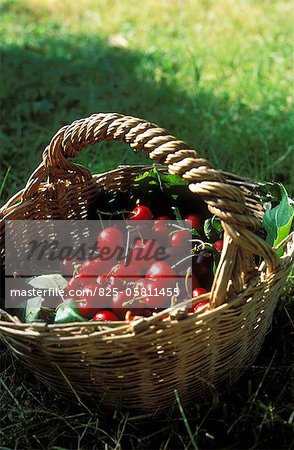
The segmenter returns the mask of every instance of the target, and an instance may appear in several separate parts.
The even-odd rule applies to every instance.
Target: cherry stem
[[[192,272],[191,267],[189,267],[186,272],[185,283],[185,288],[188,295],[189,295],[188,284],[188,279],[191,274],[192,276]]]
[[[191,228],[176,224],[171,224],[171,226],[177,228],[181,230],[187,231],[191,231]],[[176,232],[176,230],[172,232],[172,233]]]
[[[138,229],[135,228],[137,227],[129,225],[126,227],[132,230],[136,230],[141,240],[142,245],[144,243],[144,239],[142,235]]]
[[[124,266],[126,265],[128,253],[129,246],[130,236],[130,232],[128,229],[127,234],[127,236],[126,249],[124,261]]]
[[[101,214],[99,210],[96,211],[99,217],[99,218],[101,225],[103,231],[105,227],[104,226]]]
[[[207,250],[214,249],[213,245],[212,244],[200,241],[202,243],[198,246],[195,246],[193,250],[195,250],[196,253],[200,252],[199,251],[207,249]]]
[[[193,255],[189,255],[187,256],[176,263],[172,266],[170,267],[173,269],[178,265],[186,260],[190,258],[192,258]]]

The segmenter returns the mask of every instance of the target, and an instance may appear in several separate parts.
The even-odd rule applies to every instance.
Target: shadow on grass
[[[5,174],[7,167],[11,168],[2,197],[2,202],[23,186],[27,178],[40,161],[42,151],[56,131],[63,125],[96,112],[117,112],[144,118],[166,128],[177,137],[186,141],[219,168],[260,179],[274,178],[289,186],[291,174],[285,155],[290,152],[291,131],[290,120],[286,113],[279,114],[269,105],[258,111],[251,111],[237,99],[232,103],[227,96],[217,97],[211,92],[207,91],[195,77],[195,94],[191,98],[174,81],[174,74],[178,68],[173,62],[163,61],[159,53],[145,54],[111,46],[100,38],[81,35],[69,35],[57,38],[57,30],[53,26],[47,33],[34,35],[19,47],[6,45],[2,51],[1,61],[2,69],[0,93],[2,108],[0,143],[2,156],[1,173]],[[79,162],[87,166],[94,172],[109,170],[119,163],[140,163],[144,157],[135,155],[125,146],[115,143],[107,143],[80,153]]]
[[[269,105],[258,111],[251,111],[237,99],[232,103],[227,95],[216,96],[195,79],[195,94],[190,98],[174,81],[173,75],[178,69],[177,65],[162,61],[159,53],[145,54],[109,46],[104,40],[95,37],[77,36],[57,37],[53,26],[50,33],[34,36],[22,46],[7,46],[3,48],[1,64],[2,68],[0,94],[2,100],[1,165],[4,173],[12,166],[3,195],[3,201],[21,187],[39,162],[43,148],[62,125],[95,112],[112,111],[138,116],[159,124],[197,149],[217,166],[241,174],[263,179],[272,177],[275,171],[277,180],[290,184],[291,168],[286,160],[275,166],[278,158],[290,148],[291,135],[290,114],[278,113]],[[2,363],[4,386],[1,397],[3,408],[3,445],[24,448],[97,448],[107,444],[110,448],[153,448],[186,448],[191,444],[184,425],[178,418],[156,423],[138,423],[118,413],[117,418],[102,423],[95,410],[91,416],[79,407],[75,408],[42,387],[30,373],[17,363],[5,349]],[[217,404],[196,405],[191,411],[186,411],[191,428],[197,431],[197,440],[202,448],[273,448],[278,445],[282,448],[288,448],[292,430],[290,396],[290,332],[288,314],[281,308],[273,332],[268,337],[257,362],[232,390],[223,392]],[[121,144],[107,143],[81,153],[79,161],[95,172],[107,170],[120,163],[138,163],[143,160]]]

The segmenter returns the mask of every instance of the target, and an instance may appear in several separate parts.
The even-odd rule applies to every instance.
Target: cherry
[[[191,238],[191,232],[187,230],[178,230],[173,233],[170,238],[171,246],[176,247],[184,247],[185,249],[191,247],[191,243],[189,241]]]
[[[140,266],[133,263],[133,261],[126,265],[124,265],[124,261],[121,261],[112,268],[109,274],[110,279],[110,283],[112,287],[123,288],[123,284],[133,281],[134,278],[138,278],[141,274]]]
[[[152,211],[147,206],[141,205],[137,205],[139,206],[136,206],[131,214],[128,218],[130,220],[151,220],[153,216]]]
[[[156,223],[159,221],[169,221],[172,219],[168,216],[161,216],[157,218],[155,222]]]
[[[113,312],[106,310],[102,310],[98,312],[97,312],[93,318],[94,321],[118,321],[119,319]]]
[[[98,277],[99,275],[103,275],[108,273],[110,269],[113,265],[113,261],[111,260],[103,260],[99,257],[98,257],[94,259],[87,259],[82,265],[79,269],[78,273],[80,274],[87,275],[92,275]]]
[[[99,276],[103,275],[107,275],[113,264],[113,261],[109,260],[102,260],[99,256],[98,258],[86,260],[79,269],[78,273],[75,278],[79,279],[81,284],[84,285],[95,282]]]
[[[134,306],[138,305],[138,302],[134,301],[133,304],[129,303],[132,298],[132,297],[127,295],[126,291],[122,291],[113,297],[112,308],[115,312],[120,318],[125,319],[126,314],[129,310],[132,316],[136,315],[140,316],[147,312],[144,309],[144,305],[140,308]],[[124,303],[128,303],[125,306]]]
[[[139,221],[135,221],[131,223],[132,227],[130,233],[130,240],[131,244],[133,244],[138,240],[146,240],[153,239],[153,231],[150,225]]]
[[[124,291],[120,292],[118,294],[113,296],[112,307],[112,309],[114,309],[116,314],[121,318],[124,318],[126,313],[130,308],[131,307],[128,308],[127,306],[123,306],[123,304],[130,301],[131,299],[131,297],[127,296],[126,292]]]
[[[186,215],[185,220],[193,222],[192,223],[192,228],[198,231],[201,231],[203,227],[203,220],[201,216],[197,214],[191,214],[187,216]]]
[[[202,313],[205,305],[207,307],[209,305],[209,301],[207,300],[204,301],[202,301],[198,303],[194,306],[193,312],[196,313],[200,312],[200,309]]]
[[[153,224],[152,230],[154,234],[154,236],[163,246],[163,244],[167,245],[169,238],[169,232],[167,227],[164,223],[163,221],[155,221],[154,226]]]
[[[100,252],[104,249],[103,254],[105,251],[105,258],[110,256],[118,248],[122,248],[124,244],[124,238],[123,234],[118,228],[112,227],[107,227],[99,233],[97,240],[97,247]]]
[[[218,240],[214,242],[213,247],[220,253],[222,252],[223,248],[223,240]]]
[[[80,300],[77,306],[81,315],[87,318],[92,318],[96,311],[102,308],[108,307],[112,297],[102,296],[99,295],[99,286],[94,284],[90,284],[82,289],[82,293],[80,297]]]
[[[88,319],[91,319],[93,316],[100,308],[96,306],[95,308],[93,304],[92,305],[93,299],[89,298],[91,299],[80,301],[77,305],[79,312],[82,316]]]
[[[150,266],[146,273],[146,278],[155,280],[156,279],[165,279],[170,280],[176,277],[176,274],[168,263],[164,261],[157,261]]]
[[[148,268],[152,263],[156,261],[156,255],[158,254],[159,246],[157,241],[153,239],[154,240],[148,240],[144,242],[137,240],[134,244],[131,250],[130,254],[131,262],[135,269],[135,273],[141,276],[141,271]]]
[[[206,293],[207,293],[207,290],[203,288],[199,287],[198,287],[194,289],[193,288],[192,296],[193,298],[197,298],[197,297]]]
[[[204,300],[200,302],[198,302],[192,301],[192,303],[191,307],[190,307],[186,310],[191,313],[192,312],[196,313],[200,307],[200,306],[197,305],[201,305],[201,308],[205,303],[205,305],[210,303],[209,302],[208,300]],[[192,293],[192,296],[194,299],[207,292],[204,288],[202,288],[198,287],[200,288],[195,288]]]

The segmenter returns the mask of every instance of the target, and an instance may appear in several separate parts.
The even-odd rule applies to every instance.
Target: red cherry
[[[152,229],[150,225],[150,224],[145,223],[140,221],[133,221],[131,222],[130,235],[130,241],[131,245],[134,245],[137,240],[141,240],[145,241],[146,240],[152,239],[154,238]]]
[[[156,279],[165,279],[174,281],[173,278],[175,278],[176,274],[168,263],[164,261],[160,261],[153,263],[149,268],[146,273],[146,278],[155,280]]]
[[[207,301],[202,301],[198,303],[194,306],[193,312],[196,313],[200,312],[201,309],[201,312],[204,312],[204,308],[202,307],[207,306],[209,305],[209,301],[205,300]]]
[[[95,313],[98,310],[102,308],[106,308],[110,306],[111,297],[101,296],[99,294],[99,286],[94,284],[89,284],[91,285],[86,286],[82,289],[82,293],[80,296],[80,302],[77,304],[80,314],[87,318],[92,318]]]
[[[192,297],[195,298],[199,297],[199,296],[204,294],[207,293],[207,290],[203,288],[199,287],[198,287],[194,289],[193,288]]]
[[[115,312],[121,319],[125,319],[126,314],[129,310],[132,316],[136,315],[140,316],[141,315],[146,314],[146,312],[143,307],[144,305],[140,308],[134,306],[138,306],[138,302],[134,302],[133,304],[128,303],[132,298],[133,297],[127,295],[126,291],[122,291],[113,297],[112,308]],[[124,302],[125,303],[127,304],[123,306]]]
[[[191,238],[191,232],[187,230],[178,230],[172,234],[170,239],[171,245],[171,246],[176,247],[182,247],[186,248],[191,247],[191,243],[189,241]]]
[[[91,319],[93,316],[100,308],[96,306],[95,308],[93,304],[92,305],[93,299],[89,298],[91,299],[80,301],[77,305],[79,312],[82,316],[88,319]]]
[[[214,242],[213,245],[216,250],[220,253],[222,252],[223,248],[223,240],[218,240]]]
[[[166,245],[168,244],[169,236],[169,232],[167,227],[164,223],[163,221],[159,221],[159,223],[155,223],[158,221],[156,221],[152,228],[153,234],[154,232],[154,237],[159,241],[161,245]]]
[[[169,221],[172,219],[168,216],[161,216],[157,218],[155,222],[156,223],[158,221]]]
[[[132,260],[129,264],[125,265],[124,266],[124,261],[121,261],[112,268],[109,274],[110,280],[110,284],[114,287],[122,288],[124,284],[132,281],[140,276],[141,276],[141,271],[139,266],[134,264],[133,264]]]
[[[134,244],[131,250],[129,255],[131,259],[131,263],[134,267],[134,274],[138,274],[140,278],[142,269],[147,269],[152,263],[156,261],[156,256],[158,251],[159,245],[157,241],[153,239],[154,240],[148,240],[144,242],[137,240]]]
[[[127,295],[125,291],[121,291],[123,292],[120,292],[116,295],[113,296],[112,305],[112,309],[114,309],[116,314],[121,318],[124,319],[126,312],[131,308],[129,307],[123,306],[123,304],[130,301],[131,299],[131,297]]]
[[[191,214],[187,216],[186,215],[185,220],[193,222],[192,223],[192,228],[198,230],[196,231],[201,231],[203,227],[203,220],[201,216],[197,214]]]
[[[103,253],[105,259],[111,255],[117,250],[117,251],[124,246],[124,237],[122,232],[118,228],[112,227],[107,227],[99,233],[97,240],[97,247],[99,251]]]
[[[97,312],[93,318],[94,321],[117,321],[120,319],[112,312],[107,310],[104,310]]]
[[[168,229],[166,225],[163,221],[155,221],[154,225],[153,225],[152,229],[155,234],[167,234],[168,236]]]
[[[151,220],[153,216],[152,211],[147,207],[143,205],[137,205],[139,206],[135,207],[132,213],[128,218],[130,220]]]
[[[108,273],[110,269],[113,265],[113,261],[109,260],[103,260],[99,257],[98,257],[94,259],[89,259],[84,262],[79,269],[78,273],[80,274],[87,275],[92,275],[97,278],[100,275],[104,275]]]

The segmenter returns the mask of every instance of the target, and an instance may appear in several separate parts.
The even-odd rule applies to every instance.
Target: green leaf
[[[149,181],[149,184],[157,184],[162,188],[163,188],[167,189],[173,186],[186,185],[188,185],[188,182],[184,180],[179,176],[178,175],[168,174],[160,172],[160,171],[155,167],[148,171],[147,171],[142,174],[137,176],[135,180],[136,181],[140,181],[144,180]],[[148,179],[149,177],[149,180],[145,180]]]
[[[68,300],[59,306],[56,312],[55,321],[53,322],[58,323],[83,322],[87,320],[79,314],[76,304],[73,300]]]
[[[274,202],[270,202],[267,207],[266,211],[263,218],[263,226],[267,233],[266,240],[270,245],[274,247],[278,245],[284,239],[289,235],[294,215],[294,207],[290,204],[290,200],[288,197],[287,192],[283,185],[279,184],[280,190],[278,199]],[[282,256],[283,252],[283,248],[278,250],[278,255]]]
[[[28,299],[26,303],[25,318],[25,322],[30,323],[35,321],[39,318],[39,314],[44,300],[42,297],[34,297],[29,299]]]
[[[220,218],[219,218],[215,216],[213,216],[211,222],[212,227],[220,234],[223,233],[223,229]]]
[[[212,225],[212,219],[210,218],[208,219],[206,219],[204,223],[204,230],[205,236],[209,239],[211,237],[213,228]]]
[[[276,238],[274,242],[273,247],[275,247],[286,238],[289,234],[291,230],[291,227],[293,219],[293,214],[289,219],[289,221],[285,225],[278,228],[277,238]],[[283,254],[283,247],[276,252],[278,252],[278,256],[282,256]]]
[[[173,205],[172,209],[175,215],[176,219],[182,221],[182,218],[179,208],[178,208],[174,206]]]
[[[135,179],[135,181],[140,181],[148,177],[152,176],[151,173],[153,169],[151,171],[147,171],[142,174],[137,176]]]
[[[180,176],[171,174],[165,174],[158,172],[159,175],[162,182],[165,186],[166,187],[176,186],[183,185],[188,185],[188,182],[182,179]]]
[[[65,278],[64,278],[59,274],[50,274],[46,275],[43,275],[31,278],[27,283],[37,289],[49,289],[64,290],[67,284],[67,282]]]

